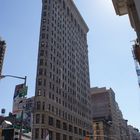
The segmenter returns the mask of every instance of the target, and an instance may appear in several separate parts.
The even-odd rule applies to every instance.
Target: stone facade
[[[93,131],[94,129],[93,138],[95,140],[108,140],[109,139],[110,131],[110,125],[108,121],[103,117],[99,117],[97,118],[93,118]]]
[[[92,113],[93,121],[94,139],[105,140],[112,140],[110,139],[119,140],[134,140],[130,138],[130,134],[129,129],[127,124],[127,120],[124,119],[121,111],[119,108],[118,104],[115,99],[115,94],[113,90],[111,89],[106,89],[105,87],[101,88],[100,88],[94,87],[96,88],[91,88],[92,104]]]
[[[88,30],[87,26],[75,5],[73,0],[42,0],[42,12],[40,32],[39,47],[38,59],[37,70],[36,87],[35,98],[35,106],[33,114],[33,140],[42,140],[46,137],[46,133],[50,132],[49,133],[50,140],[83,140],[83,139],[87,133],[92,132],[91,114],[90,105],[90,89],[89,76],[88,55],[87,34]]]
[[[129,132],[129,134],[130,140],[140,140],[140,134],[139,130],[130,125],[128,126]]]

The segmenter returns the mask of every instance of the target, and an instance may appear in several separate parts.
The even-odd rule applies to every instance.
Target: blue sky
[[[129,20],[127,15],[122,17],[117,16],[114,10],[111,0],[74,0],[78,8],[90,29],[88,36],[90,71],[90,75],[91,87],[96,87],[94,86],[112,88],[116,94],[116,99],[123,114],[125,119],[128,119],[130,124],[140,129],[140,122],[139,118],[140,114],[140,90],[138,86],[137,79],[134,62],[131,51],[132,46],[133,42],[130,42],[136,38],[135,31],[131,28]],[[6,41],[7,45],[5,59],[4,61],[3,74],[10,74],[14,75],[23,76],[28,75],[27,83],[29,87],[28,96],[29,97],[33,96],[35,88],[36,65],[38,45],[39,35],[40,22],[41,8],[41,0],[26,0],[22,1],[18,0],[8,1],[10,0],[1,1],[0,8],[0,36]],[[0,109],[5,107],[8,113],[12,108],[12,101],[15,85],[23,82],[22,80],[10,78],[5,78],[0,81],[0,92],[1,96],[0,101]]]

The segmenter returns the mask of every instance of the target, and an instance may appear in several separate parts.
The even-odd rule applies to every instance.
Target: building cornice
[[[112,0],[113,2],[114,7],[116,12],[116,14],[121,16],[122,15],[128,14],[127,4],[127,0]]]

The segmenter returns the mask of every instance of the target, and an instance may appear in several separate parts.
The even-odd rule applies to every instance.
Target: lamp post
[[[23,79],[24,81],[24,86],[26,86],[26,84],[27,76],[23,77],[12,75],[0,75],[0,80],[7,77],[15,78],[19,79]],[[23,120],[23,109],[20,111],[22,111],[21,114],[21,123],[19,136],[19,140],[21,140],[22,134]]]
[[[27,76],[23,77],[12,75],[0,75],[0,80],[7,77],[15,78],[19,79],[23,79],[24,81],[24,85],[26,85],[26,82]]]

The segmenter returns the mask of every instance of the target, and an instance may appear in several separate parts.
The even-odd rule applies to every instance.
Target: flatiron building
[[[33,125],[32,134],[33,132],[32,140],[44,140],[49,133],[49,140],[83,140],[83,138],[91,132],[92,126],[91,120],[90,101],[90,91],[89,74],[88,53],[87,36],[88,28],[86,24],[75,5],[73,0],[42,0],[42,10],[40,31],[39,44],[38,56],[37,69],[36,86],[35,97],[35,103],[33,115]]]

